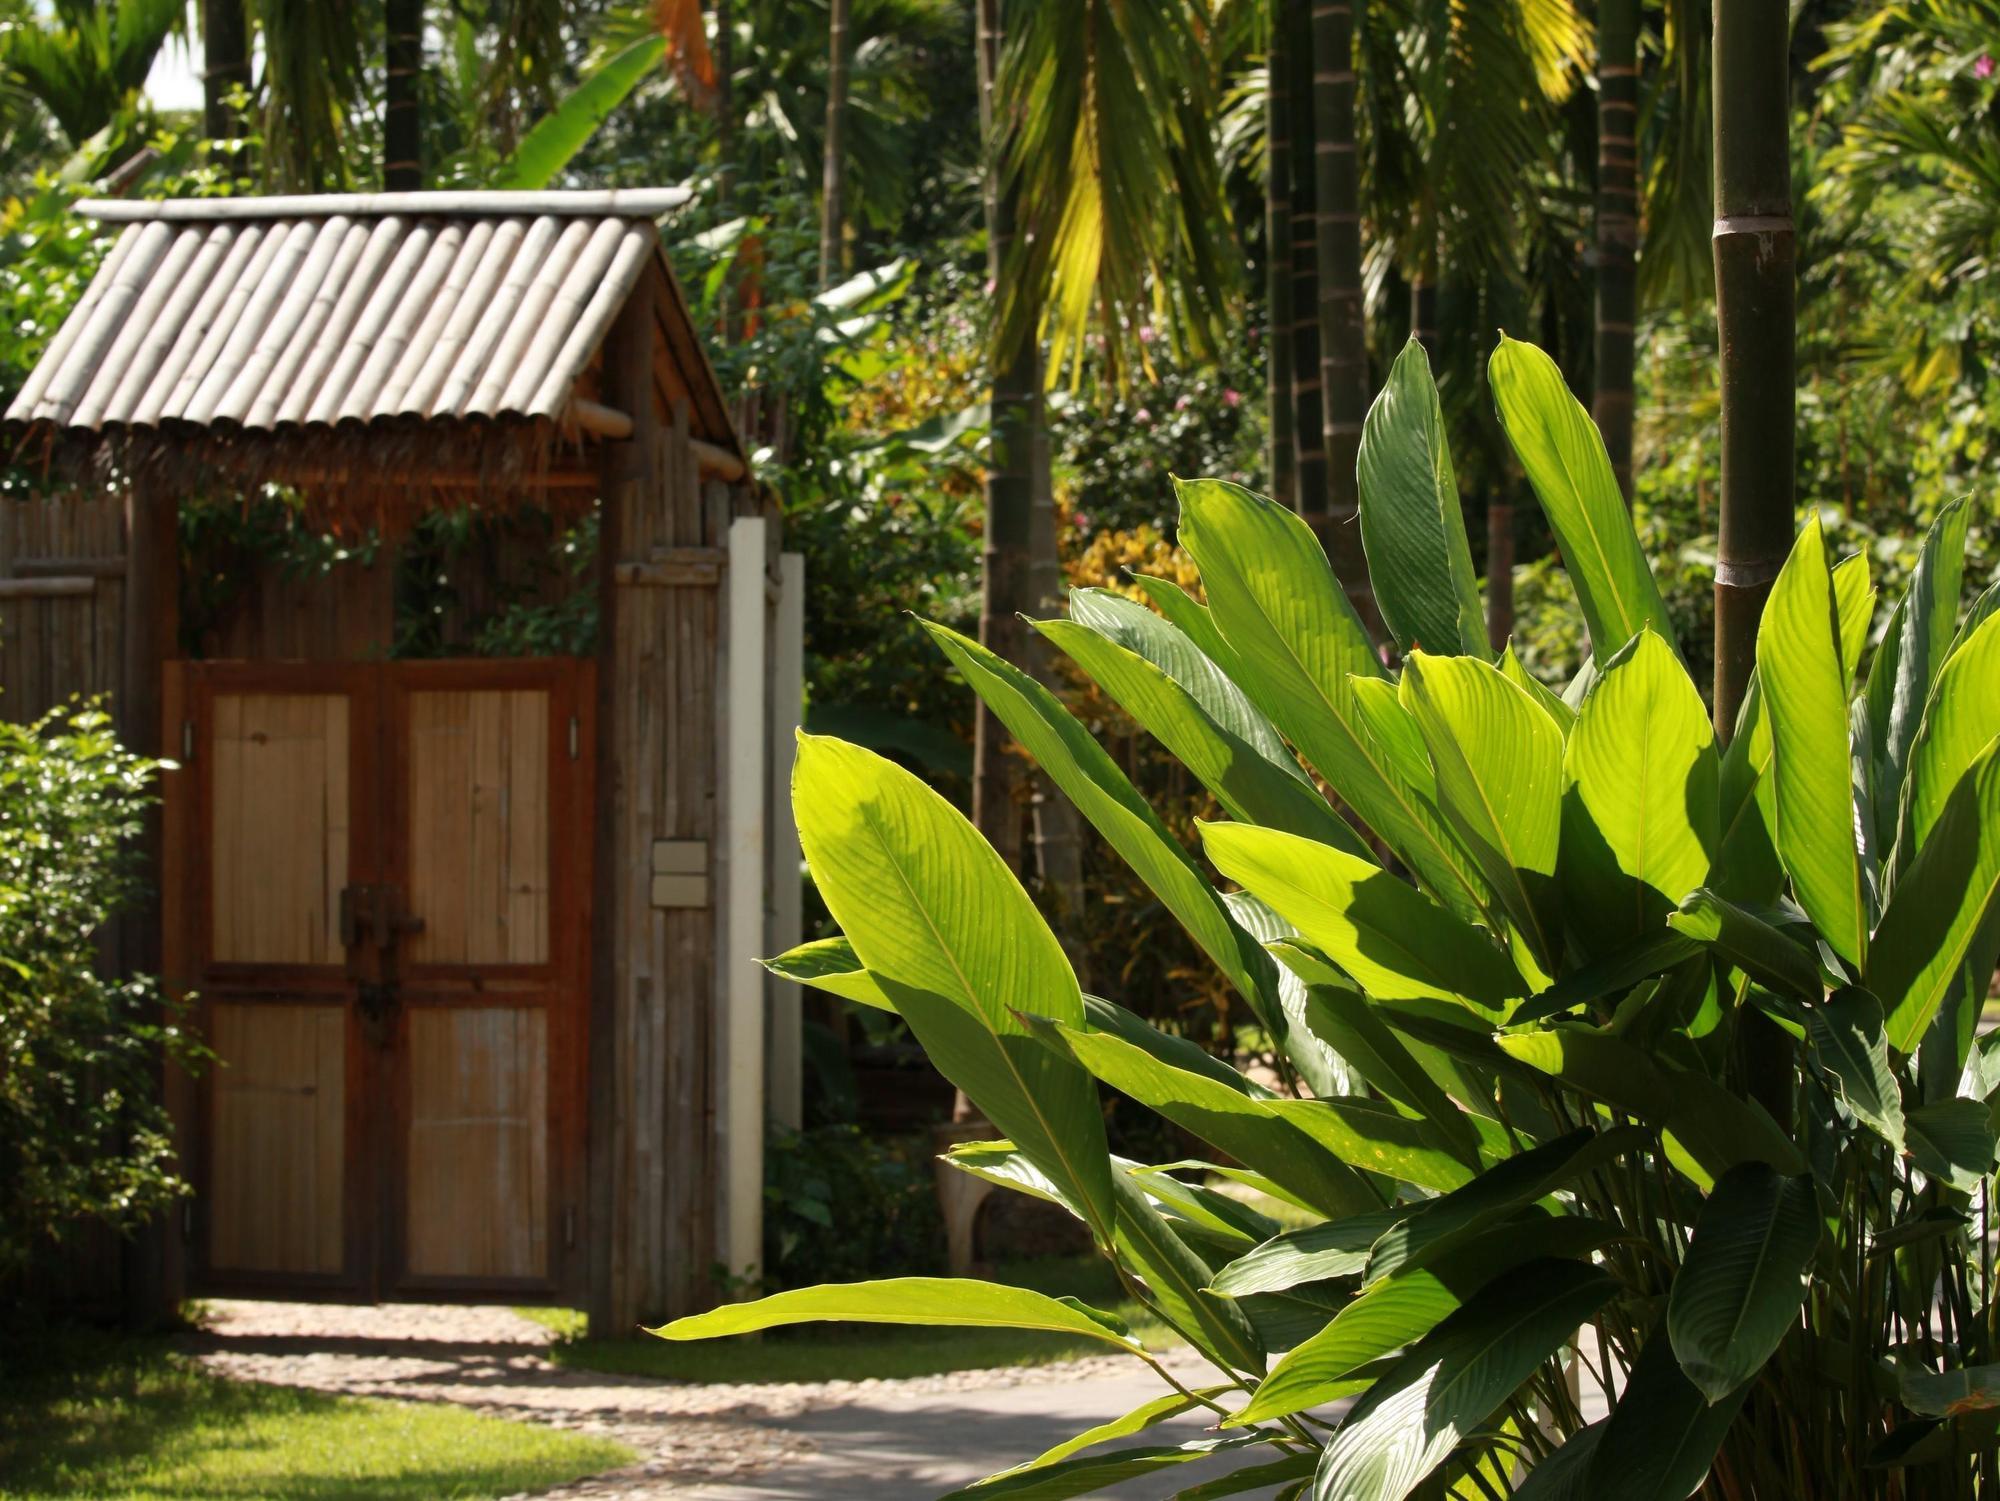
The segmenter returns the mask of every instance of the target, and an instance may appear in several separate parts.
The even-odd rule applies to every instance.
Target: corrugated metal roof
[[[7,413],[7,421],[96,434],[194,425],[224,432],[264,433],[409,419],[562,418],[577,380],[660,245],[650,197],[600,194],[587,207],[562,194],[542,212],[493,212],[488,194],[323,199],[300,213],[298,199],[208,200],[209,218],[195,216],[203,200],[174,204],[129,224]]]

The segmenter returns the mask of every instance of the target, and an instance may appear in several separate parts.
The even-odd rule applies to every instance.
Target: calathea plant
[[[1809,521],[1772,591],[1757,646],[1758,681],[1726,746],[1711,732],[1596,432],[1543,353],[1508,340],[1490,363],[1499,414],[1562,546],[1596,655],[1560,697],[1488,647],[1435,392],[1420,349],[1406,351],[1368,421],[1360,471],[1366,554],[1403,667],[1387,669],[1298,517],[1234,485],[1184,484],[1179,536],[1199,565],[1205,600],[1141,579],[1151,606],[1090,592],[1038,629],[1189,768],[1227,814],[1184,850],[1091,736],[1036,680],[949,630],[931,632],[984,701],[1183,923],[1252,1009],[1285,1061],[1271,1088],[1081,989],[1062,951],[1009,871],[952,807],[893,764],[837,740],[801,740],[794,799],[812,874],[845,935],[774,960],[778,973],[896,1013],[1008,1139],[958,1149],[956,1166],[1069,1209],[1134,1292],[1215,1368],[1128,1415],[964,1492],[972,1497],[1076,1497],[1201,1457],[1240,1456],[1237,1474],[1184,1492],[1206,1498],[1261,1488],[1333,1501],[1406,1497],[1796,1498],[2000,1496],[2000,1369],[1989,1223],[2000,1056],[1975,1025],[2000,945],[2000,626],[1992,590],[1958,621],[1966,510],[1946,511],[1861,680],[1873,603],[1865,557],[1834,561]],[[677,1340],[818,1320],[1021,1325],[1065,1330],[1158,1364],[1113,1318],[1077,1303],[981,1282],[901,1279],[787,1292],[667,1325]],[[1121,1091],[1213,1148],[1212,1173],[1129,1162],[1107,1151],[1099,1088]],[[1147,1427],[1195,1410],[1213,1418],[1208,1437],[1146,1442]],[[1293,1207],[1289,1229],[1217,1187],[1226,1179]]]

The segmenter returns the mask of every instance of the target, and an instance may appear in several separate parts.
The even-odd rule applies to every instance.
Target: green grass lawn
[[[447,1406],[345,1398],[221,1379],[172,1354],[161,1340],[65,1335],[13,1342],[27,1357],[9,1354],[0,1365],[0,1495],[15,1501],[87,1497],[94,1501],[165,1501],[169,1498],[255,1498],[267,1501],[421,1501],[431,1498],[482,1498],[547,1487],[616,1467],[633,1457],[618,1443],[480,1416]]]
[[[595,1341],[584,1336],[582,1316],[566,1309],[522,1309],[557,1334],[551,1357],[559,1364],[575,1368],[695,1382],[738,1383],[812,1383],[833,1380],[904,1379],[960,1370],[1037,1365],[1108,1352],[1101,1343],[1040,1332],[1001,1329],[819,1324],[749,1336],[686,1343],[643,1336]],[[1173,1341],[1173,1334],[1124,1293],[1107,1263],[1093,1256],[1008,1264],[996,1269],[996,1279],[1058,1296],[1069,1295],[1123,1318],[1149,1347],[1160,1348]]]

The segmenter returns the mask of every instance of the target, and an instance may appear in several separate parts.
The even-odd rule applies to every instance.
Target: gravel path
[[[688,1384],[564,1369],[546,1359],[549,1331],[507,1308],[408,1304],[366,1306],[221,1300],[208,1303],[206,1327],[185,1344],[204,1366],[227,1377],[339,1394],[450,1402],[493,1416],[612,1437],[640,1456],[631,1466],[538,1494],[566,1498],[674,1498],[817,1494],[820,1486],[805,1477],[839,1463],[844,1437],[901,1410],[956,1414],[957,1436],[942,1439],[952,1469],[973,1478],[1030,1454],[1081,1425],[1072,1415],[1102,1404],[1123,1402],[1120,1412],[1159,1390],[1152,1374],[1116,1358],[1010,1370],[968,1371],[912,1380],[769,1385]],[[876,1472],[874,1498],[936,1494],[934,1470],[921,1464],[910,1471],[910,1488],[900,1489]],[[985,1407],[1016,1420],[986,1425],[968,1445],[966,1420]],[[777,1488],[766,1490],[756,1477],[772,1477]],[[1125,1402],[1136,1382],[1146,1391]]]

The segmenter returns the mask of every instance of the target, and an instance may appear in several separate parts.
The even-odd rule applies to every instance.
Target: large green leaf
[[[1010,871],[966,819],[918,779],[880,756],[836,741],[801,734],[793,784],[794,810],[805,855],[819,891],[861,961],[909,1024],[934,1065],[965,1092],[1077,1204],[1101,1244],[1109,1244],[1113,1220],[1111,1175],[1096,1087],[1081,1067],[1031,1038],[1018,1013],[1026,1011],[1082,1026],[1082,994],[1063,951]]]
[[[1310,527],[1293,512],[1237,486],[1211,481],[1181,483],[1181,540],[1200,566],[1213,622],[1227,641],[1232,676],[1369,828],[1402,858],[1423,884],[1464,917],[1480,914],[1487,899],[1482,880],[1450,834],[1440,813],[1376,743],[1354,709],[1350,678],[1383,677],[1385,670]]]
[[[1576,710],[1529,672],[1516,653],[1510,638],[1500,657],[1499,665],[1502,672],[1532,697],[1556,722],[1566,738],[1572,732],[1577,716]]]
[[[1423,1336],[1498,1276],[1519,1265],[1544,1257],[1583,1259],[1614,1237],[1615,1230],[1604,1222],[1574,1216],[1528,1215],[1496,1223],[1429,1267],[1408,1269],[1376,1282],[1345,1308],[1321,1331],[1280,1359],[1232,1423],[1250,1424],[1313,1409],[1339,1398],[1361,1367]]]
[[[1567,745],[1564,773],[1561,864],[1565,899],[1581,920],[1572,929],[1587,952],[1603,954],[1657,932],[1666,914],[1706,879],[1719,846],[1718,761],[1708,714],[1687,671],[1662,639],[1648,628],[1606,664],[1586,698]]]
[[[910,1325],[1021,1328],[1089,1338],[1130,1354],[1143,1348],[1115,1316],[1092,1309],[1071,1298],[1060,1299],[1026,1289],[974,1279],[904,1277],[791,1290],[678,1319],[648,1332],[670,1340],[706,1339],[804,1323],[831,1321]]]
[[[843,936],[809,942],[763,962],[765,968],[778,977],[815,988],[845,999],[877,1009],[893,1012],[894,1006],[875,979],[863,968],[850,943]]]
[[[1768,1162],[1791,1174],[1804,1170],[1798,1148],[1759,1106],[1692,1070],[1674,1068],[1657,1060],[1654,1054],[1616,1035],[1588,1026],[1565,1024],[1538,1031],[1504,1035],[1495,1040],[1502,1052],[1586,1094],[1662,1128],[1669,1158],[1704,1188],[1739,1162]]]
[[[1097,996],[1084,996],[1085,1020],[1090,1031],[1109,1033],[1146,1052],[1171,1067],[1199,1074],[1244,1095],[1268,1098],[1271,1092],[1212,1054],[1191,1039],[1162,1031],[1126,1008]]]
[[[1821,1005],[1805,1008],[1807,1031],[1816,1057],[1837,1081],[1842,1097],[1858,1119],[1882,1136],[1899,1153],[1904,1145],[1904,1117],[1899,1089],[1888,1059],[1883,1012],[1879,1001],[1867,991],[1851,987],[1838,990]]]
[[[1420,1122],[1470,1166],[1479,1166],[1477,1131],[1402,1040],[1375,1014],[1374,1003],[1360,993],[1340,987],[1318,986],[1308,990],[1305,1015],[1306,1027],[1358,1071],[1369,1086]]]
[[[1904,802],[1896,846],[1896,868],[1899,878],[1918,854],[1967,768],[2000,732],[2000,615],[1988,619],[1947,662],[1939,674],[1910,753]]]
[[[1721,1175],[1697,1218],[1686,1257],[1673,1282],[1668,1302],[1667,1333],[1681,1368],[1711,1404],[1722,1401],[1761,1369],[1796,1321],[1806,1293],[1805,1275],[1822,1232],[1811,1178],[1784,1175],[1766,1163],[1742,1163]]]
[[[1391,1226],[1411,1212],[1414,1206],[1401,1206],[1306,1226],[1277,1234],[1221,1269],[1212,1285],[1214,1290],[1235,1297],[1285,1290],[1314,1282],[1357,1276],[1365,1270],[1372,1245]]]
[[[1913,1412],[1924,1416],[1953,1417],[2000,1408],[2000,1365],[1987,1364],[1937,1372],[1903,1370],[1900,1375],[1899,1388],[1903,1403]]]
[[[1367,415],[1358,455],[1359,520],[1369,573],[1384,621],[1404,654],[1420,648],[1434,654],[1465,654],[1488,660],[1491,655],[1440,403],[1423,345],[1412,337],[1393,364],[1388,379]]]
[[[1180,1069],[1118,1037],[1052,1024],[1044,1030],[1052,1046],[1065,1049],[1090,1073],[1238,1161],[1273,1178],[1325,1215],[1336,1217],[1380,1208],[1380,1199],[1356,1172],[1316,1144],[1302,1129],[1276,1114],[1276,1101],[1255,1099],[1201,1074]]]
[[[499,169],[492,186],[502,189],[538,189],[548,187],[626,98],[648,77],[654,74],[666,51],[666,38],[659,32],[651,31],[604,60],[523,136],[509,159]]]
[[[1575,1432],[1551,1454],[1535,1463],[1523,1484],[1513,1494],[1513,1501],[1595,1501],[1596,1493],[1589,1488],[1590,1469],[1607,1424],[1602,1418]]]
[[[1603,1132],[1577,1131],[1507,1159],[1460,1188],[1429,1201],[1385,1231],[1372,1250],[1366,1277],[1371,1284],[1402,1270],[1429,1265],[1502,1220],[1605,1162],[1645,1145],[1645,1133],[1633,1127],[1618,1127]]]
[[[1948,995],[1956,991],[1983,998],[2000,944],[2000,778],[2000,741],[1993,743],[1972,763],[1940,814],[1915,861],[1898,880],[1877,934],[1867,976],[1867,987],[1880,998],[1888,1014],[1888,1041],[1902,1053],[1912,1053]]]
[[[1870,916],[1861,859],[1857,846],[1849,753],[1849,690],[1823,536],[1816,514],[1808,521],[1774,585],[1759,626],[1757,649],[1758,674],[1772,730],[1777,849],[1798,899],[1831,949],[1857,968],[1865,968]]]
[[[1218,869],[1265,901],[1376,998],[1388,1000],[1417,997],[1462,998],[1496,1012],[1527,987],[1503,954],[1481,932],[1395,876],[1342,851],[1283,833],[1234,823],[1201,824],[1205,850]]]
[[[1995,1125],[1985,1102],[1962,1098],[1947,1098],[1909,1108],[1905,1118],[1911,1159],[1925,1174],[1946,1183],[1959,1193],[1974,1194],[1995,1169]]]
[[[1132,1173],[1120,1171],[1112,1177],[1117,1216],[1113,1243],[1119,1265],[1137,1276],[1153,1304],[1170,1324],[1215,1364],[1224,1369],[1261,1374],[1265,1368],[1264,1349],[1244,1310],[1231,1300],[1207,1291],[1214,1270],[1183,1240]]]
[[[1906,596],[1896,607],[1869,674],[1866,693],[1871,731],[1871,771],[1878,848],[1891,848],[1909,758],[1932,687],[1950,649],[1961,591],[1969,507],[1962,498],[1942,508],[1926,536]]]
[[[1713,1405],[1682,1371],[1667,1337],[1657,1331],[1644,1346],[1626,1387],[1604,1426],[1582,1487],[1573,1493],[1577,1501],[1685,1501],[1701,1486],[1747,1392],[1747,1383]]]
[[[1560,955],[1559,908],[1553,888],[1560,826],[1564,744],[1560,728],[1532,697],[1486,661],[1471,657],[1436,657],[1416,651],[1406,660],[1399,695],[1418,723],[1435,769],[1440,805],[1477,864],[1539,975],[1551,974]]]
[[[1313,1501],[1401,1501],[1469,1435],[1483,1426],[1493,1411],[1611,1297],[1617,1286],[1607,1272],[1573,1261],[1545,1260],[1527,1263],[1495,1281],[1416,1344],[1363,1396],[1327,1445],[1314,1481]]]
[[[1318,1459],[1317,1451],[1294,1452],[1283,1458],[1252,1466],[1178,1492],[1172,1501],[1216,1501],[1298,1481],[1312,1474]],[[1297,1487],[1293,1486],[1274,1493],[1281,1497],[1297,1497]]]
[[[1053,1501],[1098,1494],[1106,1487],[1244,1447],[1267,1442],[1261,1435],[1230,1438],[1191,1440],[1183,1444],[1139,1446],[1095,1455],[1084,1455],[1033,1468],[1008,1471],[947,1494],[940,1501]]]
[[[1016,1483],[1033,1472],[1046,1471],[1099,1444],[1131,1436],[1224,1396],[1234,1388],[1216,1386],[1185,1392],[1173,1390],[1152,1399],[1120,1417],[1096,1425],[1056,1445],[1034,1459],[997,1474],[953,1494],[964,1498],[1018,1493],[1001,1491],[993,1488]]]
[[[1353,1093],[1357,1086],[1352,1067],[1308,1025],[1308,983],[1281,961],[1277,970],[1277,1000],[1286,1017],[1287,1031],[1284,1041],[1284,1057],[1315,1096]],[[1222,900],[1236,921],[1277,958],[1274,945],[1298,941],[1298,931],[1272,908],[1247,890],[1224,892]]]
[[[1274,961],[1235,921],[1193,861],[1104,748],[1046,687],[982,646],[940,625],[924,626],[979,695],[1053,781],[1136,872],[1234,986],[1278,1041],[1290,1028],[1276,995],[1278,976]]]
[[[1558,539],[1564,564],[1575,584],[1598,664],[1606,662],[1648,624],[1668,643],[1675,641],[1671,620],[1637,538],[1602,439],[1589,416],[1568,389],[1556,364],[1535,346],[1503,337],[1489,363],[1490,383],[1504,427]]]
[[[1679,910],[1668,917],[1668,925],[1675,931],[1709,946],[1721,957],[1767,986],[1805,1000],[1817,1000],[1823,989],[1817,959],[1805,948],[1760,916],[1703,888],[1689,893]]]

